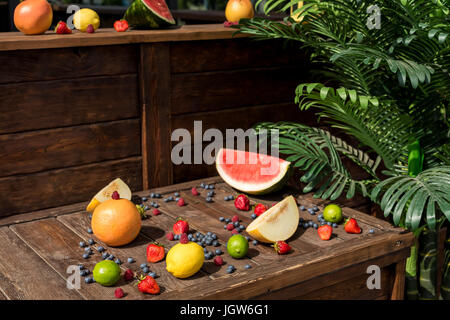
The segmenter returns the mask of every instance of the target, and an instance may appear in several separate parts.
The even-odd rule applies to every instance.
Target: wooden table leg
[[[396,264],[395,269],[395,276],[392,290],[391,299],[392,300],[404,300],[405,280],[406,259],[404,259]]]

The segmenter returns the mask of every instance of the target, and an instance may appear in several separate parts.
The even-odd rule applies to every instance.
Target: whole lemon
[[[202,247],[196,243],[192,242],[189,242],[185,244],[179,243],[172,247],[167,254],[166,259],[167,271],[177,278],[187,278],[193,275],[199,271],[203,264],[204,260],[204,252]]]
[[[88,8],[84,8],[79,10],[74,14],[73,18],[73,22],[76,29],[81,31],[85,33],[88,26],[88,25],[92,25],[95,31],[99,28],[100,24],[100,19],[98,15],[94,10]]]

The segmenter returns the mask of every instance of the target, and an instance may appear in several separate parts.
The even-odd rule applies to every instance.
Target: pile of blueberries
[[[180,194],[179,192],[175,192],[173,196],[168,196],[168,197],[163,199],[163,201],[167,203],[168,202],[174,201],[178,201],[180,198]]]
[[[215,193],[213,189],[215,189],[215,186],[212,184],[206,184],[202,182],[199,187],[204,189],[206,190],[210,190],[207,194],[205,200],[205,201],[209,203],[213,201],[213,196],[214,198]]]
[[[96,282],[95,281],[93,277],[88,275],[90,275],[90,270],[86,269],[84,265],[80,264],[78,266],[80,271],[80,275],[86,278],[84,280],[87,284],[92,283]]]
[[[140,266],[140,268],[143,273],[148,275],[149,276],[150,276],[155,279],[157,276],[156,272],[151,271],[146,263],[142,263]]]

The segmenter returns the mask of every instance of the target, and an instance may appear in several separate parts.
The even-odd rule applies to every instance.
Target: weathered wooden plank
[[[6,195],[0,203],[0,216],[5,216],[19,213],[48,208],[84,201],[88,202],[99,190],[115,178],[120,177],[129,185],[132,190],[141,190],[142,186],[141,169],[141,157],[133,157],[124,159],[54,170],[32,174],[0,178],[0,193]]]
[[[326,288],[340,283],[351,282],[355,275],[365,275],[366,281],[371,274],[367,273],[368,267],[374,265],[380,267],[380,272],[389,274],[393,278],[394,276],[392,266],[398,261],[400,261],[409,255],[409,248],[374,259],[373,259],[341,269],[328,272],[321,275],[276,291],[271,291],[254,298],[259,299],[297,299],[301,296],[306,299],[307,299],[310,293],[313,293],[323,288]],[[381,286],[384,292],[388,293],[392,291],[392,283],[386,283]],[[347,299],[348,294],[344,294],[342,295],[337,295],[332,299]],[[379,289],[377,293],[381,293]]]
[[[140,155],[140,119],[130,119],[104,123],[38,131],[14,134],[0,135],[0,149],[4,150],[0,156],[0,176],[5,176],[37,172],[47,170],[123,158]]]
[[[137,75],[106,76],[34,82],[30,83],[6,84],[0,85],[0,134],[61,127],[139,117]]]
[[[202,72],[224,70],[247,69],[247,68],[264,67],[283,66],[302,63],[303,58],[302,53],[295,47],[283,48],[283,41],[256,41],[249,39],[232,39],[228,40],[220,40],[204,41],[200,43],[186,42],[181,42],[171,43],[170,48],[170,64],[172,73]]]
[[[61,222],[75,233],[81,238],[86,241],[90,238],[96,239],[97,243],[93,247],[103,246],[107,251],[123,262],[122,266],[123,270],[129,268],[139,274],[143,274],[139,266],[143,263],[147,263],[149,266],[150,270],[156,272],[158,284],[164,289],[161,293],[168,292],[175,289],[185,288],[194,283],[203,283],[209,280],[207,273],[201,272],[191,278],[181,281],[169,274],[166,270],[166,264],[165,260],[157,263],[149,263],[146,258],[146,249],[149,244],[156,240],[162,240],[161,237],[164,237],[164,230],[154,223],[154,217],[144,220],[140,235],[130,244],[120,247],[110,247],[103,243],[87,232],[87,230],[90,226],[90,221],[85,213],[77,213],[58,217],[58,221]],[[127,262],[128,257],[132,257],[137,261],[131,264]]]
[[[0,241],[2,244],[0,247],[0,288],[9,299],[24,299],[31,300],[56,299],[60,300],[73,299],[82,299],[82,296],[75,290],[71,290],[67,289],[66,281],[29,247],[13,232],[8,227],[2,227],[0,230]],[[0,291],[0,301],[2,295]]]
[[[113,75],[133,73],[137,73],[137,47],[132,45],[120,45],[116,46],[77,47],[71,48],[34,50],[24,51],[16,51],[12,54],[9,52],[0,52],[0,84],[9,83],[74,78],[103,75]]]
[[[168,185],[172,183],[172,167],[170,159],[171,150],[170,141],[171,128],[170,123],[171,104],[170,99],[170,80],[169,49],[168,44],[158,43],[159,44],[141,45],[140,69],[139,70],[141,92],[140,92],[142,107],[142,137],[143,175],[143,182],[144,190],[152,187]]]
[[[71,36],[55,34],[53,31],[49,31],[42,35],[37,35],[30,37],[18,32],[6,32],[0,33],[0,51],[11,50],[24,50],[50,48],[115,45],[120,44],[145,43],[179,41],[190,41],[220,39],[229,39],[237,37],[248,37],[243,34],[233,36],[234,30],[225,27],[221,24],[185,25],[181,27],[157,30],[131,30],[127,32],[117,33],[113,28],[103,28],[96,30],[95,34],[88,34],[76,31]]]
[[[268,68],[211,72],[182,74],[174,74],[171,78],[171,86],[172,114],[178,114],[205,111],[219,110],[229,108],[234,108],[246,106],[270,104],[293,101],[295,94],[294,90],[306,75],[301,68],[291,66],[284,68]],[[268,83],[276,85],[276,90],[267,87]]]
[[[410,256],[408,254],[403,261],[398,262],[395,266],[395,271],[392,290],[391,291],[391,300],[403,300],[404,296],[405,286],[405,278],[406,258]]]

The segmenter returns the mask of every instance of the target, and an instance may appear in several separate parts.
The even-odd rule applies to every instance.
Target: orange
[[[92,230],[95,236],[101,241],[110,246],[120,246],[125,245],[133,241],[139,233],[141,228],[141,217],[134,203],[127,199],[121,199],[115,200],[111,199],[103,202],[96,207],[93,213],[91,221]]]
[[[17,5],[14,12],[14,23],[17,29],[23,33],[29,35],[37,34],[41,34],[48,30],[51,25],[53,17],[53,13],[51,5],[45,0],[26,0]]]
[[[232,22],[239,22],[240,19],[247,18],[253,18],[254,14],[254,11],[252,3],[248,0],[229,0],[226,6],[225,13],[225,14],[227,21]]]

